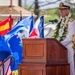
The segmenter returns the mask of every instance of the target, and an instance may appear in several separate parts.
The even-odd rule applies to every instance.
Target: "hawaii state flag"
[[[12,20],[11,16],[8,17],[8,18],[1,22],[0,23],[0,36],[4,36],[7,32],[11,30]]]

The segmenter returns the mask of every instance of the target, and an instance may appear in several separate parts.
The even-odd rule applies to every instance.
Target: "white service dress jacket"
[[[75,75],[74,60],[74,52],[72,46],[72,35],[75,34],[75,20],[71,21],[69,21],[68,24],[68,33],[65,39],[62,41],[60,42],[67,48],[68,52],[68,63],[70,63],[70,75]]]

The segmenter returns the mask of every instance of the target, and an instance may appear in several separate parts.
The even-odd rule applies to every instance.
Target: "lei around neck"
[[[57,25],[55,30],[54,31],[54,35],[52,37],[57,39],[59,41],[63,41],[66,37],[68,30],[68,25],[69,19],[71,16],[71,14],[69,14],[69,15],[59,21],[58,25]]]

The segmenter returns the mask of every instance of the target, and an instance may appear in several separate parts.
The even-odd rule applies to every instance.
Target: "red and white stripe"
[[[4,64],[4,75],[12,75],[12,72],[10,66],[10,59],[8,59]]]

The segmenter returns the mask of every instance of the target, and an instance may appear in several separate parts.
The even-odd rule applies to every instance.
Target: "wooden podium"
[[[45,39],[45,38],[43,39],[25,39],[21,40],[23,41],[23,60],[21,64],[19,64],[19,70],[18,68],[19,75],[70,75],[70,66],[67,59],[67,49],[60,43],[55,39],[47,39],[49,38]]]

